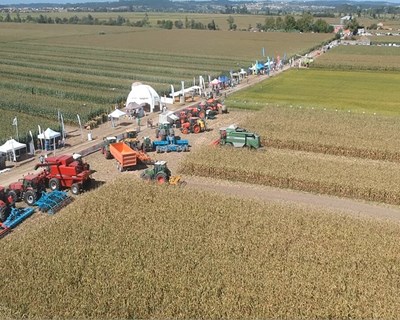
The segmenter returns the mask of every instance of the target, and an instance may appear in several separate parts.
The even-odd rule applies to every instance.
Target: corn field
[[[268,105],[261,110],[247,117],[241,125],[251,131],[255,131],[261,136],[263,145],[267,147],[313,152],[344,156],[400,162],[400,147],[398,141],[400,141],[400,117],[347,112],[342,110],[338,111],[285,106]]]
[[[398,244],[400,230],[398,225],[358,219],[304,207],[262,203],[236,199],[189,189],[164,188],[139,182],[132,177],[127,176],[82,196],[55,216],[35,216],[2,241],[2,252],[5,257],[0,267],[2,296],[0,303],[0,318],[93,319],[173,318],[181,319],[196,318],[256,319],[277,318],[314,318],[397,319],[400,306],[399,273],[400,254]],[[134,197],[125,190],[140,190],[140,197]]]
[[[400,204],[400,187],[397,182],[399,177],[400,164],[396,163],[346,157],[342,157],[305,152],[269,148],[263,151],[253,151],[237,149],[205,147],[199,151],[187,156],[180,169],[183,174],[189,174],[207,177],[213,177],[222,179],[304,191],[315,193],[360,199],[398,205]]]

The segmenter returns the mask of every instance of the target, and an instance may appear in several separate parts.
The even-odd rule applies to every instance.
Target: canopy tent
[[[212,85],[216,85],[220,84],[221,81],[215,78],[216,79],[214,79],[209,83]]]
[[[135,102],[139,105],[143,105],[144,107],[148,109],[147,112],[152,112],[160,110],[160,98],[156,91],[149,85],[145,85],[139,82],[132,83],[131,90],[126,101],[126,107],[131,103]]]
[[[52,139],[56,138],[61,137],[61,133],[55,131],[50,128],[47,128],[47,129],[36,137],[39,139]]]
[[[26,144],[21,143],[17,141],[14,139],[10,139],[0,146],[0,152],[3,152],[7,154],[7,158],[11,161],[17,161],[17,158],[24,153],[26,153]]]
[[[115,109],[113,112],[108,115],[111,118],[117,118],[117,119],[121,117],[122,116],[126,115],[127,114],[123,111],[118,109]]]
[[[139,117],[143,117],[144,115],[144,111],[145,103],[139,104],[135,102],[130,102],[127,106],[122,109],[128,115],[131,117],[135,115]]]
[[[44,146],[44,149],[47,150],[52,150],[56,149],[56,140],[60,140],[61,136],[61,133],[55,131],[50,128],[47,128],[44,132],[40,133],[37,137],[38,139],[43,140],[44,140],[44,145],[41,140],[42,147]]]

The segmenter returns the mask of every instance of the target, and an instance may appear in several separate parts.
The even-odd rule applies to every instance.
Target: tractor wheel
[[[49,187],[52,191],[59,190],[60,190],[60,183],[59,179],[55,178],[53,178],[49,180]]]
[[[193,125],[193,131],[196,135],[197,134],[201,132],[201,129],[199,125],[195,125],[194,127]]]
[[[105,151],[105,158],[108,159],[112,159],[112,156],[110,151]]]
[[[37,193],[33,190],[27,190],[24,195],[24,200],[27,205],[32,206],[33,206],[37,199]]]
[[[231,142],[227,142],[225,145],[230,148],[233,148],[233,144]]]
[[[4,203],[0,204],[0,222],[4,222],[7,218],[8,217],[7,210],[7,205],[3,202]]]
[[[159,172],[156,176],[156,180],[157,184],[165,184],[168,180],[167,175],[163,172]]]
[[[12,202],[9,201],[11,205],[15,204],[18,200],[18,195],[16,191],[14,190],[10,190],[9,192],[8,190],[7,198],[12,200]]]
[[[188,128],[183,128],[182,131],[183,134],[189,134],[189,132]]]
[[[73,183],[75,184],[72,184],[70,189],[72,194],[77,195],[80,193],[80,187],[78,183]]]

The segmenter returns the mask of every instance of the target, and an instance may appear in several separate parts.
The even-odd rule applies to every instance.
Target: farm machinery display
[[[193,133],[198,134],[198,133],[206,131],[206,125],[204,120],[197,117],[191,117],[185,122],[181,124],[181,128],[180,128],[182,133],[185,134]]]
[[[182,186],[186,185],[186,182],[182,180],[181,176],[171,176],[171,172],[167,166],[167,161],[158,161],[154,163],[153,168],[150,168],[143,171],[140,176],[143,180],[148,181],[154,181],[158,184],[164,184]]]
[[[32,206],[36,201],[41,196],[42,192],[46,190],[46,173],[47,172],[43,171],[35,174],[28,174],[23,177],[16,182],[10,184],[7,190],[8,201],[12,204],[19,201],[24,200],[27,205]]]
[[[36,164],[35,170],[40,167],[44,168],[45,179],[48,181],[48,186],[52,191],[66,188],[70,189],[72,193],[76,195],[89,188],[91,184],[91,175],[93,172],[90,168],[89,164],[83,162],[82,158],[78,153],[73,155],[62,155],[53,157],[49,157],[42,163]]]
[[[152,150],[154,150],[158,153],[165,152],[184,152],[189,151],[189,141],[186,139],[180,139],[180,137],[177,137],[173,135],[168,135],[165,140],[159,140],[153,141],[152,146]]]
[[[145,164],[151,161],[150,157],[145,153],[141,151],[134,150],[127,145],[123,142],[118,142],[116,143],[110,144],[110,151],[112,155],[116,160],[117,168],[120,172],[130,169],[137,169],[139,164],[141,163]]]
[[[251,132],[247,131],[246,129],[240,128],[234,125],[224,128],[220,128],[220,139],[216,141],[221,145],[231,146],[236,147],[241,147],[239,148],[245,147],[253,149],[257,149],[261,147],[260,138],[258,134]]]
[[[133,129],[127,129],[122,140],[125,143],[130,146],[130,148],[134,149],[135,150],[139,150],[140,148],[140,141],[138,138],[138,134],[137,130]],[[114,144],[116,142],[115,140]]]
[[[110,144],[115,143],[117,142],[117,138],[113,136],[109,136],[111,137],[104,137],[103,140],[103,144],[101,148],[101,151],[103,155],[104,155],[106,159],[111,159],[112,157],[110,150]]]
[[[0,223],[0,237],[2,237],[6,234],[11,231],[11,229],[18,225],[19,224],[34,213],[35,209],[31,207],[21,208],[17,208],[13,207],[10,209],[10,213],[8,216],[4,221]]]
[[[169,136],[173,136],[175,133],[175,131],[172,123],[168,122],[162,122],[164,123],[159,123],[158,127],[157,127],[155,132],[156,134],[156,138],[162,140],[166,140],[166,137]]]

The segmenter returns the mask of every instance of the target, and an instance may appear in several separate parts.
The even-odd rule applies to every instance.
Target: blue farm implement
[[[57,190],[47,193],[42,193],[41,197],[35,204],[39,209],[42,212],[53,214],[55,213],[73,201],[73,198],[68,195],[67,192]]]
[[[174,136],[167,136],[165,141],[160,141],[158,140],[153,142],[153,151],[154,149],[157,153],[166,152],[176,152],[189,151],[189,141],[186,139],[178,139]]]
[[[11,208],[11,212],[7,218],[3,223],[0,223],[0,237],[2,237],[9,232],[16,226],[34,213],[35,209],[31,207],[26,207],[28,208]]]

